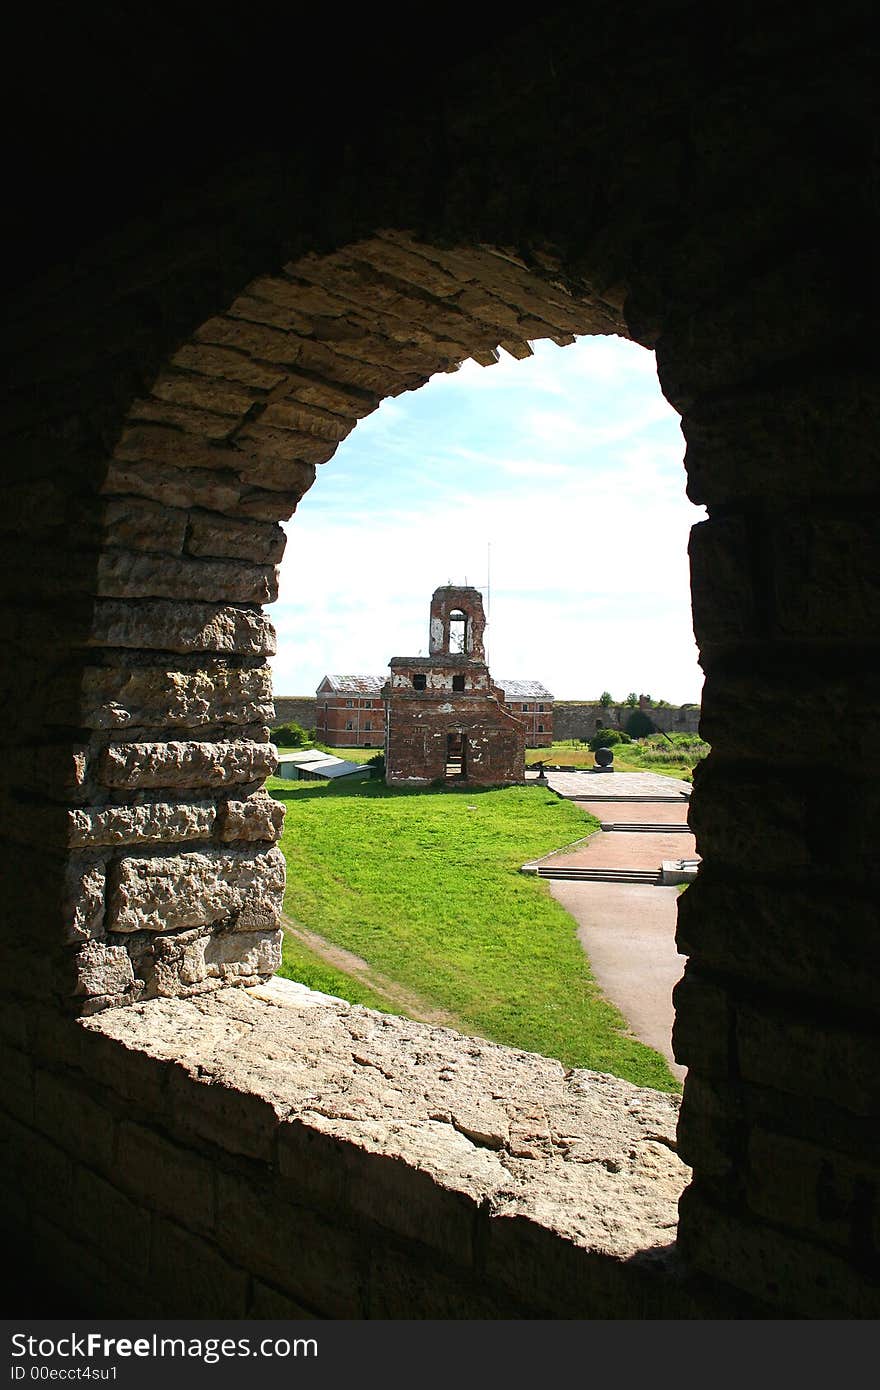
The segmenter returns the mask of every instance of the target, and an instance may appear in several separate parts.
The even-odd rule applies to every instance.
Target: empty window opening
[[[366,721],[364,727],[365,731],[372,731],[372,721]]]
[[[447,736],[446,781],[463,780],[467,778],[467,741],[464,735],[459,733],[452,733]]]
[[[543,733],[545,732],[544,725],[539,723],[538,728],[538,733]]]
[[[427,679],[425,674],[415,674],[412,678],[412,684],[414,689],[419,690],[426,690]]]
[[[353,721],[347,721],[345,726],[347,731],[351,731],[354,727]]]
[[[465,691],[465,676],[462,674],[455,674],[452,679],[452,687],[453,691]]]
[[[468,619],[466,614],[458,609],[450,613],[449,624],[449,654],[463,654],[467,651]]]

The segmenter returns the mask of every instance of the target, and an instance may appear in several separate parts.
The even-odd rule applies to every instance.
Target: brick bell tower
[[[445,585],[434,591],[430,608],[428,657],[392,657],[389,677],[383,689],[386,717],[385,751],[387,784],[402,786],[425,786],[436,782],[472,786],[500,786],[524,781],[525,733],[523,725],[504,708],[502,691],[493,684],[485,659],[484,633],[486,622],[481,593],[472,586]]]

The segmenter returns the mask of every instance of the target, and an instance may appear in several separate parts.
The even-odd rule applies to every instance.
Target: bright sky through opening
[[[604,689],[621,702],[630,690],[677,703],[699,701],[702,681],[693,637],[686,549],[690,527],[705,515],[685,497],[684,446],[677,415],[660,393],[653,353],[618,337],[587,337],[564,349],[539,341],[531,358],[520,362],[505,354],[489,369],[467,361],[456,373],[435,375],[421,390],[388,399],[343,442],[287,525],[288,545],[281,572],[281,597],[272,611],[280,648],[273,662],[276,695],[309,695],[328,672],[384,673],[390,656],[427,653],[428,606],[434,588],[451,581],[485,586],[491,544],[491,621],[486,634],[492,675],[540,680],[560,699],[596,699]]]

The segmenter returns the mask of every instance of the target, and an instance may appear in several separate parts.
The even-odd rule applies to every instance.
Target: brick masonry
[[[484,644],[485,616],[480,592],[476,588],[450,585],[438,588],[431,597],[428,657],[392,657],[389,678],[382,691],[385,704],[385,780],[389,786],[426,786],[437,781],[476,786],[501,786],[524,781],[526,725],[509,711],[486,666]]]

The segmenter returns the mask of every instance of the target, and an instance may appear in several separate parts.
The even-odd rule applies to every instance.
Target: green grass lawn
[[[692,750],[676,750],[656,736],[629,744],[617,744],[613,746],[614,770],[622,772],[650,771],[690,781],[694,763],[699,759]],[[554,743],[548,748],[531,748],[526,750],[526,765],[531,766],[538,762],[556,763],[577,768],[592,768],[596,766],[594,753],[585,745],[573,746],[569,743]]]
[[[430,789],[426,791],[392,790],[377,782],[349,785],[271,781],[268,788],[288,807],[281,845],[289,867],[284,909],[294,921],[365,959],[371,966],[454,1016],[460,1030],[560,1059],[565,1064],[612,1072],[636,1083],[666,1090],[680,1090],[659,1054],[625,1035],[622,1017],[600,995],[575,932],[575,922],[551,896],[545,882],[518,873],[521,863],[587,835],[598,823],[542,788],[513,787],[492,791]],[[282,973],[357,1002],[376,1002],[350,992],[343,973],[330,970],[288,937]]]

